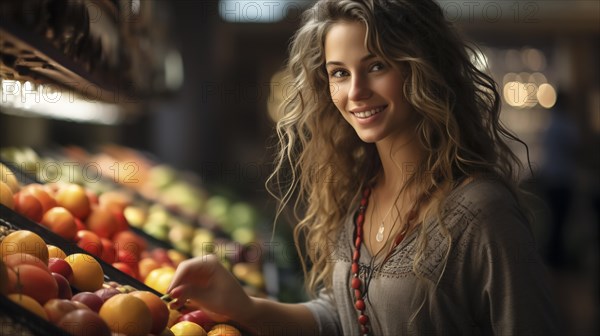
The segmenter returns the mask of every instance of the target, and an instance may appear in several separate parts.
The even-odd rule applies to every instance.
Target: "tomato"
[[[81,291],[88,291],[92,292],[102,288],[104,280],[104,273],[101,266],[93,257],[86,254],[71,254],[65,259],[70,265],[73,271],[72,281],[71,284]]]
[[[114,333],[122,333],[128,335],[145,335],[149,333],[152,328],[152,320],[149,318],[150,314],[150,310],[146,304],[140,299],[129,294],[118,294],[107,300],[102,306],[99,313],[101,318],[106,322]]]
[[[4,257],[16,253],[28,253],[38,258],[47,265],[48,261],[48,249],[43,239],[39,235],[27,230],[19,230],[9,234],[9,235],[4,238],[0,244],[0,257]]]

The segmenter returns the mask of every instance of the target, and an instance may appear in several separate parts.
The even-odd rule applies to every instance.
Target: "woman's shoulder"
[[[506,183],[497,178],[485,177],[470,177],[462,182],[449,193],[444,202],[445,206],[455,206],[457,203],[463,206],[474,207],[480,210],[486,210],[501,207],[512,207],[517,205],[517,201],[515,196]]]
[[[516,196],[504,182],[498,179],[479,177],[466,182],[455,188],[446,199],[444,207],[447,218],[452,218],[461,223],[464,229],[469,232],[477,231],[480,238],[494,239],[506,235],[511,236],[517,234],[527,236],[531,234],[527,220],[522,208]]]

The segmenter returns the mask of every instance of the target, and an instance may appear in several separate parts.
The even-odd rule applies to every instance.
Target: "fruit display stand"
[[[268,280],[263,276],[261,260],[249,255],[259,244],[255,239],[255,223],[261,219],[247,203],[240,201],[234,202],[217,194],[212,194],[193,182],[200,179],[192,176],[188,181],[181,178],[182,174],[147,157],[147,154],[115,145],[102,146],[103,151],[93,154],[74,146],[49,150],[34,150],[30,148],[1,148],[0,155],[3,161],[13,163],[13,167],[23,168],[17,174],[26,175],[36,183],[56,182],[59,176],[68,176],[68,180],[84,185],[102,197],[108,193],[129,195],[130,205],[122,211],[132,231],[146,240],[152,248],[159,248],[171,251],[176,250],[186,258],[212,253],[216,254],[253,295],[276,296],[276,290],[269,289],[278,287],[271,284],[278,280],[272,276]],[[86,179],[85,172],[77,171],[77,167],[97,167],[97,171],[103,172],[101,178]],[[60,172],[50,175],[42,170],[44,166],[59,167],[69,167],[69,172]],[[135,166],[136,170],[128,168]]]
[[[74,241],[68,240],[52,231],[47,227],[35,221],[26,217],[18,212],[14,211],[3,205],[0,206],[0,224],[20,230],[28,230],[42,237],[46,244],[54,245],[63,250],[66,255],[80,254],[82,253],[91,257],[101,266],[104,272],[104,283],[117,283],[123,287],[128,287],[133,290],[141,291],[145,291],[159,298],[162,293],[155,291],[156,287],[142,283],[138,277],[130,272],[125,272],[122,268],[118,267],[113,263],[112,265],[101,258],[90,254],[88,249],[84,250]],[[38,182],[35,178],[21,171],[18,171],[18,165],[11,166],[15,171],[15,175],[19,177],[20,182],[24,185],[24,189],[31,186],[25,184]],[[187,315],[191,315],[196,312],[193,307],[187,306],[186,310],[189,314],[180,317],[182,321],[188,322]],[[167,281],[162,281],[161,286],[163,293],[171,278],[162,276]],[[231,328],[225,325],[213,326],[213,328]],[[16,193],[14,198],[16,203],[19,198],[20,194]],[[153,270],[145,280],[148,281],[154,271]],[[189,319],[199,318],[203,315],[196,315]],[[20,211],[26,214],[28,210],[21,208]],[[206,325],[210,325],[214,325],[214,322],[207,321]],[[6,189],[10,187],[3,183],[2,187]],[[141,232],[142,237],[148,238],[145,233]],[[3,174],[3,180],[10,174]],[[23,191],[28,193],[31,191]]]
[[[79,254],[86,254],[88,257],[93,258],[101,265],[104,275],[104,283],[115,282],[123,286],[130,286],[131,290],[135,290],[151,292],[160,297],[162,294],[113,267],[101,259],[90,254],[72,242],[67,241],[46,228],[13,211],[0,203],[0,228],[14,230],[25,230],[33,232],[39,235],[48,244],[58,247],[68,255]],[[2,335],[21,335],[17,333],[8,332],[8,330],[17,331],[28,330],[34,335],[41,335],[45,336],[56,335],[68,335],[70,334],[36,315],[0,294],[2,309],[2,323],[1,327]],[[71,287],[74,293],[78,292],[77,288]]]
[[[159,296],[164,295],[155,290],[136,279],[129,276],[110,265],[100,258],[90,254],[78,246],[74,242],[68,241],[51,231],[45,227],[38,224],[8,208],[0,203],[0,225],[17,230],[27,230],[35,233],[42,237],[47,244],[53,245],[58,247],[68,255],[82,253],[88,255],[96,260],[101,265],[104,272],[105,282],[114,281],[122,285],[128,285],[140,290],[149,291],[154,293]]]
[[[10,229],[14,233],[29,231],[42,237],[45,243],[58,247],[71,257],[72,255],[83,254],[90,258],[94,258],[102,267],[104,273],[103,290],[107,289],[106,283],[118,283],[118,289],[126,289],[126,293],[139,297],[145,295],[154,296],[156,301],[162,294],[106,263],[101,259],[89,254],[72,243],[24,217],[0,203],[0,243],[4,238],[9,239],[10,234],[5,236],[6,231]],[[14,297],[22,294],[11,294],[13,298],[9,299],[0,293],[0,327],[1,335],[38,335],[43,336],[70,335],[68,331],[74,330],[76,335],[97,335],[87,332],[79,326],[84,322],[74,322],[68,323],[62,322],[68,317],[63,317],[59,325],[68,329],[63,330],[30,311],[31,307],[26,304],[22,307],[14,302]],[[203,321],[203,327],[208,326],[210,331],[207,335],[221,335],[223,330],[228,335],[245,335],[246,333],[228,324],[219,324],[209,320],[196,309],[189,306],[183,306],[189,313],[185,315],[178,314],[174,323],[170,322],[173,314],[169,313],[169,326],[175,331],[177,327],[186,336],[188,331],[198,329],[199,324],[192,322],[198,319]],[[109,296],[104,303],[99,303],[98,308],[106,306],[111,302]],[[70,284],[73,293],[85,293]],[[137,318],[134,323],[148,323],[143,319]],[[206,335],[204,329],[198,330],[198,335]],[[107,308],[109,318],[115,315]],[[98,313],[106,320],[106,316],[102,316],[104,307]],[[7,284],[1,283],[0,288],[6,288]],[[128,332],[118,331],[127,336]],[[116,298],[120,294],[110,294]],[[88,325],[94,325],[93,319]],[[7,252],[4,246],[1,251]],[[4,268],[4,264],[0,264],[0,268]],[[85,304],[89,304],[84,301],[79,300]],[[43,309],[48,309],[45,304]],[[23,293],[23,297],[29,297]],[[17,282],[19,276],[17,271]],[[7,279],[2,278],[2,282]]]

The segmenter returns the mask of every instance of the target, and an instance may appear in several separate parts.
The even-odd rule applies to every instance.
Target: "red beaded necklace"
[[[362,198],[360,202],[359,210],[355,224],[355,248],[352,259],[351,270],[352,277],[351,282],[351,287],[354,291],[355,300],[355,307],[358,312],[358,320],[361,332],[365,336],[369,334],[369,328],[367,325],[369,322],[369,317],[364,313],[366,306],[363,297],[362,282],[358,275],[359,271],[359,267],[360,251],[363,240],[363,226],[365,219],[365,215],[368,204],[368,200],[371,192],[371,188],[366,188],[363,192]],[[388,259],[395,247],[399,245],[406,235],[408,226],[399,233],[394,240],[393,245],[383,262]],[[408,217],[409,222],[415,217],[412,212]]]

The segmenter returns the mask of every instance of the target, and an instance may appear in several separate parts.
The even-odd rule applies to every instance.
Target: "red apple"
[[[111,336],[111,330],[103,319],[96,313],[88,310],[78,309],[79,310],[74,310],[66,314],[57,324],[60,328],[67,331],[74,336]]]
[[[95,294],[99,296],[104,302],[113,296],[119,294],[121,294],[121,292],[115,288],[111,287],[107,287],[109,288],[103,288],[96,291],[95,290]]]
[[[74,295],[71,300],[73,301],[77,301],[82,303],[89,307],[92,311],[96,312],[100,312],[99,311],[101,307],[104,302],[97,294],[90,292],[81,292]]]
[[[58,298],[61,299],[71,299],[73,295],[72,296],[72,291],[69,282],[63,275],[56,273],[52,273],[52,275],[56,281],[56,282],[58,286]]]
[[[48,266],[48,270],[51,272],[57,273],[63,276],[66,280],[70,280],[72,276],[73,272],[73,271],[70,265],[66,260],[58,258],[50,258],[49,261]]]
[[[199,325],[205,330],[209,330],[217,323],[209,317],[204,311],[200,310],[196,310],[189,313],[183,315],[178,318],[177,322],[185,321],[189,321],[195,323]]]
[[[70,300],[64,299],[51,299],[43,306],[49,319],[49,321],[55,324],[65,315],[70,312],[80,308]]]

